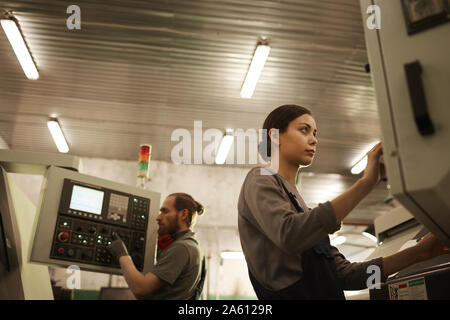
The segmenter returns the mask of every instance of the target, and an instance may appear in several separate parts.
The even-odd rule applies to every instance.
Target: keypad
[[[127,221],[127,216],[129,197],[116,194],[112,193],[110,198],[107,219],[124,223],[128,222]]]
[[[54,258],[106,266],[110,266],[116,268],[120,266],[117,260],[112,257],[107,248],[113,241],[112,233],[117,233],[123,241],[132,257],[143,256],[145,252],[145,232],[135,230],[128,228],[110,225],[92,221],[88,221],[74,217],[70,217],[60,216],[57,221],[54,239],[50,256]],[[136,268],[141,271],[143,267],[143,259],[136,259]]]
[[[138,229],[146,229],[148,217],[149,209],[148,201],[136,198],[134,198],[133,201],[133,208],[132,215],[131,226]]]

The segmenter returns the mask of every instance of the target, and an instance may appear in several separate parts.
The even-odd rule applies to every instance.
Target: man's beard
[[[159,231],[157,232],[161,235],[166,234],[172,234],[176,233],[179,229],[179,223],[177,221],[173,221],[173,223],[170,223],[164,226],[164,229],[162,233],[159,233]]]

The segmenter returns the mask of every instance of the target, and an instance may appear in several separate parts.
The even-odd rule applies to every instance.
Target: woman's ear
[[[279,137],[279,129],[278,129],[273,128],[269,130],[269,136],[271,140],[271,142],[278,145],[280,144]]]

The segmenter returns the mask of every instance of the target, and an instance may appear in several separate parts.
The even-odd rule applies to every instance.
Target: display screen
[[[78,210],[95,214],[100,215],[101,213],[103,203],[104,193],[103,191],[98,190],[76,185],[74,185],[70,202],[70,209],[74,210]]]

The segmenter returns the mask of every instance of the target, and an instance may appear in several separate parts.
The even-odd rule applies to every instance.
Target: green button
[[[74,252],[72,249],[69,249],[68,251],[68,255],[71,256],[73,256]]]

